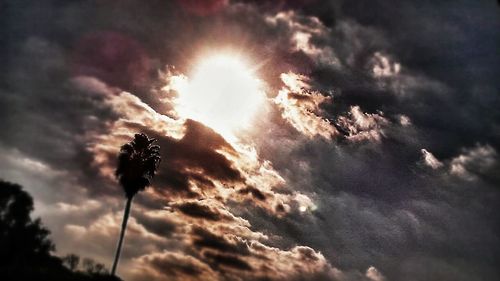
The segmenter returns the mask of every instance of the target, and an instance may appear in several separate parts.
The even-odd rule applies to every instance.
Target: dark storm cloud
[[[135,259],[133,277],[137,280],[200,280],[290,280],[490,280],[498,275],[500,229],[496,226],[499,197],[498,154],[500,144],[499,107],[498,6],[495,1],[420,2],[346,1],[208,1],[206,6],[192,1],[83,1],[38,1],[34,3],[19,0],[0,3],[0,70],[0,106],[2,177],[36,185],[47,217],[53,221],[58,245],[71,250],[72,241],[80,241],[78,250],[101,258],[109,256],[115,241],[109,235],[119,230],[118,189],[112,179],[116,151],[132,131],[145,131],[159,140],[165,161],[152,189],[136,200],[139,210],[133,213],[127,244],[125,263]],[[278,184],[269,184],[262,175],[238,163],[239,150],[210,128],[191,120],[181,123],[160,115],[172,112],[171,97],[160,90],[166,83],[158,73],[168,65],[187,74],[199,49],[208,46],[216,49],[226,43],[254,58],[260,66],[259,75],[269,86],[268,96],[276,100],[281,89],[289,87],[282,99],[283,108],[273,108],[268,120],[258,120],[259,134],[249,135],[256,144],[260,167],[266,159],[272,164],[265,173],[276,172],[285,179]],[[308,89],[294,88],[282,80],[281,73],[302,75]],[[230,198],[222,198],[221,186],[232,192]],[[86,245],[85,241],[100,241],[102,245]]]
[[[186,258],[185,256],[166,253],[165,256],[152,258],[150,264],[159,271],[166,276],[173,276],[174,278],[178,277],[191,276],[199,278],[204,274],[203,263],[202,263],[191,257]]]
[[[197,202],[196,201],[192,202],[188,202],[182,203],[176,206],[176,208],[186,215],[197,218],[200,218],[208,220],[217,221],[223,219],[230,219],[226,217],[225,217],[221,214],[220,214],[215,210],[211,209],[210,206],[201,204],[201,202]]]
[[[231,182],[244,181],[238,170],[233,167],[231,162],[224,156],[216,151],[222,149],[233,151],[233,148],[219,135],[212,130],[197,122],[189,119],[184,125],[186,130],[184,136],[179,140],[168,138],[153,134],[154,137],[158,137],[160,146],[164,155],[170,160],[163,167],[163,171],[159,176],[158,180],[172,188],[181,192],[190,190],[189,181],[191,179],[209,187],[213,185],[209,179],[216,179]]]
[[[265,200],[267,196],[258,189],[254,187],[249,186],[243,189],[239,190],[239,193],[244,194],[250,194],[254,197],[259,200]]]
[[[497,111],[491,106],[498,103],[498,84],[493,73],[499,72],[495,63],[488,63],[484,61],[486,57],[491,57],[491,62],[499,60],[497,54],[498,42],[494,40],[494,30],[498,29],[498,17],[493,15],[498,8],[493,1],[481,1],[474,3],[441,3],[437,5],[428,1],[418,4],[402,1],[392,5],[381,1],[369,3],[345,1],[331,9],[323,5],[309,5],[301,8],[306,14],[317,15],[332,30],[326,39],[320,36],[312,37],[317,46],[331,45],[341,62],[351,67],[340,69],[324,66],[316,68],[312,75],[324,84],[340,90],[337,106],[356,104],[371,113],[380,110],[393,115],[396,109],[401,113],[407,114],[415,125],[426,128],[427,140],[433,149],[438,149],[450,157],[461,146],[472,146],[477,140],[498,144],[498,131],[490,120],[498,120]],[[389,59],[389,64],[399,64],[399,77],[374,78],[369,73],[373,70],[369,67],[373,54],[381,54]],[[439,142],[431,142],[430,139],[439,139]],[[398,94],[404,93],[406,98]],[[379,11],[374,13],[365,11]]]
[[[209,260],[213,267],[217,268],[224,267],[231,267],[240,270],[248,271],[252,270],[251,266],[246,262],[242,260],[236,256],[217,254],[211,253],[212,252],[207,252],[203,255]]]
[[[195,228],[193,231],[193,245],[196,247],[213,249],[221,252],[226,253],[240,255],[249,255],[249,250],[245,242],[238,240],[230,242],[223,236],[219,236],[201,228]]]
[[[140,212],[134,212],[134,216],[141,224],[143,226],[150,232],[163,237],[170,237],[176,232],[176,228],[178,224],[174,221],[170,221],[167,219],[153,216],[149,216],[144,214]]]
[[[476,141],[493,143],[498,147],[498,131],[494,125],[500,119],[493,106],[499,103],[498,91],[499,87],[496,77],[499,70],[498,42],[496,32],[500,25],[498,18],[498,4],[493,1],[475,1],[474,3],[466,1],[451,2],[445,1],[438,4],[431,1],[416,3],[409,1],[400,1],[396,4],[380,1],[365,3],[354,1],[343,1],[339,8],[342,16],[353,19],[358,23],[379,31],[388,42],[375,50],[391,53],[405,69],[428,76],[451,88],[452,92],[441,97],[436,95],[436,91],[420,90],[414,99],[400,101],[396,100],[377,101],[368,96],[379,91],[368,91],[358,99],[369,99],[372,106],[376,106],[383,110],[392,104],[410,117],[415,125],[425,127],[429,137],[440,141],[432,144],[434,150],[438,149],[448,156],[456,152],[449,146],[472,146]],[[358,87],[336,84],[345,91],[354,92]],[[314,15],[318,7],[311,6],[306,8]]]

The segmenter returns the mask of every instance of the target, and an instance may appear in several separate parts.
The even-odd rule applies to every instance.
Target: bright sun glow
[[[189,77],[187,83],[182,88],[177,89],[179,93],[177,110],[181,116],[199,121],[214,129],[224,135],[233,134],[237,129],[245,128],[249,126],[253,118],[255,118],[265,99],[265,95],[262,89],[262,84],[254,75],[251,69],[242,60],[237,57],[218,55],[204,60],[197,66]]]

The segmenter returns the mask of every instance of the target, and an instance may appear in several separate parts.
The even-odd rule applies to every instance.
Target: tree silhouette
[[[84,258],[86,259],[83,259],[83,268],[86,273],[92,275],[92,274],[96,275],[103,275],[108,273],[107,269],[105,268],[104,264],[98,263],[92,259],[88,258]]]
[[[42,226],[40,219],[31,220],[30,214],[33,210],[33,200],[30,195],[22,190],[21,186],[0,180],[0,264],[2,267],[19,268],[28,263],[38,263],[49,260],[50,252],[55,249],[54,244],[48,239],[49,231]]]
[[[0,280],[5,281],[34,280],[69,281],[120,281],[118,277],[107,275],[103,265],[94,263],[92,272],[77,272],[79,257],[72,254],[68,255],[62,259],[52,255],[51,251],[55,250],[55,246],[49,238],[50,231],[43,226],[40,219],[31,219],[30,215],[33,210],[33,198],[18,185],[0,180]]]
[[[78,267],[80,261],[80,257],[74,254],[69,254],[63,257],[62,258],[63,264],[67,266],[71,271],[76,271]]]
[[[161,159],[159,152],[160,147],[152,144],[157,140],[149,137],[143,133],[134,135],[134,139],[129,143],[124,144],[121,148],[118,158],[118,165],[116,171],[116,176],[125,193],[126,199],[126,204],[123,217],[121,230],[117,248],[114,261],[112,268],[111,275],[115,275],[116,270],[120,255],[128,219],[133,198],[138,192],[143,190],[150,185],[155,174]]]

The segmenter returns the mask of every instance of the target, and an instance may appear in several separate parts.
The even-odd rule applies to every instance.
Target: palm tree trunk
[[[115,275],[116,270],[117,266],[120,256],[122,246],[125,234],[130,211],[133,197],[129,197],[126,202],[125,210],[124,213],[122,223],[121,231],[117,247],[114,262],[112,268],[111,275]]]

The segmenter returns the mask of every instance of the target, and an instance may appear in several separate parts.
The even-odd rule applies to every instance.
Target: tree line
[[[51,254],[55,251],[55,244],[49,238],[50,231],[44,226],[39,218],[32,219],[31,214],[34,209],[33,199],[20,185],[0,180],[0,279],[7,281],[15,281],[24,280],[43,281],[47,280],[60,281],[120,281],[119,277],[111,276],[104,265],[89,258],[81,258],[73,253],[62,257]]]

